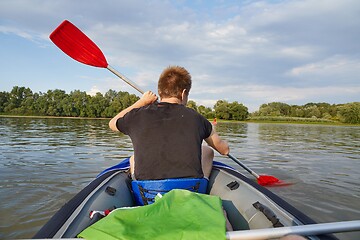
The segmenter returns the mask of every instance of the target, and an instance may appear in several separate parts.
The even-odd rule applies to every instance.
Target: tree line
[[[204,116],[209,119],[214,118],[228,120],[232,120],[243,121],[248,119],[249,115],[248,108],[241,103],[236,102],[238,101],[233,102],[229,102],[225,100],[218,100],[215,104],[213,108],[206,107],[202,105],[199,106],[198,107],[194,101],[190,100],[187,105],[187,107],[189,107],[195,110]]]
[[[0,114],[24,115],[47,116],[73,117],[109,118],[114,116],[121,110],[126,108],[134,103],[140,98],[135,95],[120,91],[109,90],[104,94],[99,92],[92,96],[83,91],[77,90],[71,91],[69,94],[62,90],[57,89],[44,92],[35,93],[29,88],[16,86],[9,92],[0,92]],[[261,105],[258,111],[250,114],[247,107],[237,101],[233,102],[229,102],[225,100],[218,100],[212,108],[201,105],[198,106],[194,101],[190,100],[187,106],[197,111],[208,119],[214,118],[228,120],[236,120],[241,121],[251,119],[277,120],[286,118],[295,119],[309,119],[313,121],[320,119],[331,121],[360,124],[360,102],[349,103],[345,104],[309,103],[301,106],[288,104],[279,102],[274,102]]]
[[[0,92],[0,114],[48,116],[106,118],[114,117],[120,111],[130,106],[140,98],[135,95],[126,92],[110,90],[103,94],[99,92],[92,96],[83,91],[77,90],[72,91],[68,94],[63,90],[49,90],[44,93],[34,93],[30,88],[14,86],[11,92]],[[187,106],[197,111],[207,118],[216,118],[230,120],[245,120],[249,115],[247,107],[236,102],[231,103],[221,100],[216,103],[213,109],[202,105],[198,106],[194,101],[190,100]]]
[[[69,95],[64,91],[59,89],[53,90],[49,90],[44,93],[33,93],[31,89],[29,88],[15,86],[10,92],[0,92],[0,113],[4,114],[25,115],[47,116],[78,117],[104,118],[113,117],[122,109],[126,108],[131,105],[139,99],[136,95],[125,92],[110,90],[104,94],[98,93],[93,96],[88,95],[86,92],[78,90],[71,91]]]
[[[360,102],[355,102],[343,104],[316,103],[308,103],[304,105],[289,105],[285,103],[277,102],[271,102],[273,103],[262,104],[257,112],[252,113],[252,118],[254,119],[264,117],[269,117],[267,118],[276,117],[303,118],[316,121],[316,119],[336,122],[340,122],[354,124],[360,124]]]

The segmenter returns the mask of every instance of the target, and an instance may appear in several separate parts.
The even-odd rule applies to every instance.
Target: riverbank
[[[74,117],[56,116],[33,116],[15,115],[0,115],[0,117],[17,118],[29,118],[46,119],[81,119],[98,120],[96,119],[103,120],[111,119],[109,118],[99,118],[81,117]]]
[[[260,123],[281,124],[295,124],[314,125],[319,125],[348,126],[360,126],[360,124],[354,124],[344,123],[337,121],[324,121],[305,118],[304,119],[298,118],[291,118],[283,119],[283,117],[278,117],[280,118],[271,117],[273,118],[264,118],[260,119],[256,118],[250,118],[246,120],[242,121],[226,120],[217,120],[217,123],[226,122],[231,122],[252,123]]]
[[[311,122],[293,121],[279,121],[255,120],[248,120],[242,122],[249,123],[262,123],[281,124],[295,124],[314,125],[321,125],[338,126],[359,126],[360,128],[360,124],[352,124],[337,122]]]
[[[360,126],[360,124],[353,124],[343,123],[338,121],[334,121],[323,119],[302,118],[280,117],[263,117],[261,118],[252,118],[242,121],[231,120],[227,120],[217,119],[217,123],[225,122],[229,122],[234,123],[234,122],[245,123],[261,123],[282,124],[299,124],[320,125],[324,125],[347,126]],[[100,118],[80,117],[76,117],[54,116],[35,116],[13,115],[1,115],[0,113],[0,117],[17,118],[26,118],[49,119],[76,119],[83,120],[81,119],[98,120],[109,120],[112,118]],[[213,119],[207,119],[212,123]]]

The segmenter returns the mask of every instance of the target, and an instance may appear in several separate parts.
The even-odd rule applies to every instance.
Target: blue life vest
[[[174,178],[176,179],[152,180],[133,180],[131,184],[132,184],[132,189],[136,204],[140,206],[150,204],[154,202],[155,196],[159,193],[163,195],[173,189],[185,189],[193,192],[202,193],[206,193],[208,182],[208,180],[204,178]]]

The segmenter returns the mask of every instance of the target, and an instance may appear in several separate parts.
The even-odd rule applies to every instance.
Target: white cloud
[[[298,58],[299,59],[308,59],[312,57],[316,54],[317,51],[311,47],[307,46],[299,46],[295,47],[285,47],[281,49],[280,50],[280,55],[294,59]]]
[[[336,96],[344,94],[359,94],[360,97],[360,87],[337,87],[332,86],[318,87],[294,88],[295,87],[285,87],[263,86],[249,86],[243,93],[247,96],[256,99],[263,99],[267,102],[294,102],[298,101],[300,102],[304,102],[308,99],[314,99],[324,97],[332,96]]]
[[[346,75],[346,79],[349,75],[355,77],[360,75],[360,59],[355,59],[349,58],[342,56],[334,56],[329,58],[316,62],[306,64],[302,66],[296,67],[290,70],[287,74],[294,77],[308,77],[318,78],[319,76],[323,77],[332,78],[336,77],[338,81],[341,81]],[[340,76],[344,77],[339,79]]]
[[[100,89],[96,86],[93,86],[88,92],[87,90],[87,94],[91,96],[95,96],[96,94],[96,93],[100,92],[101,94],[101,90],[98,90]]]
[[[0,26],[0,33],[10,34],[14,34],[21,37],[26,39],[29,40],[33,41],[35,37],[34,35],[28,32],[18,28],[14,27],[4,26]]]

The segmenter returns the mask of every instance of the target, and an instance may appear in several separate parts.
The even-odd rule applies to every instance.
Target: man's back
[[[191,76],[185,68],[178,66],[169,66],[161,73],[158,83],[158,90],[161,104],[157,104],[158,97],[151,91],[144,92],[141,98],[136,102],[130,106],[122,110],[113,118],[109,121],[109,127],[115,131],[120,131],[130,136],[133,142],[134,150],[134,154],[130,159],[130,171],[132,175],[139,179],[155,179],[189,177],[210,177],[214,155],[213,149],[224,155],[229,154],[229,147],[226,141],[223,141],[213,129],[211,123],[195,111],[185,107],[187,103],[192,83]],[[209,146],[200,145],[204,139]]]
[[[162,103],[155,103],[144,107],[133,110],[117,121],[117,126],[120,131],[130,136],[134,145],[135,159],[135,175],[137,179],[163,179],[168,178],[191,177],[199,178],[203,177],[201,165],[201,145],[203,140],[211,135],[212,127],[211,123],[195,111],[180,104]]]

